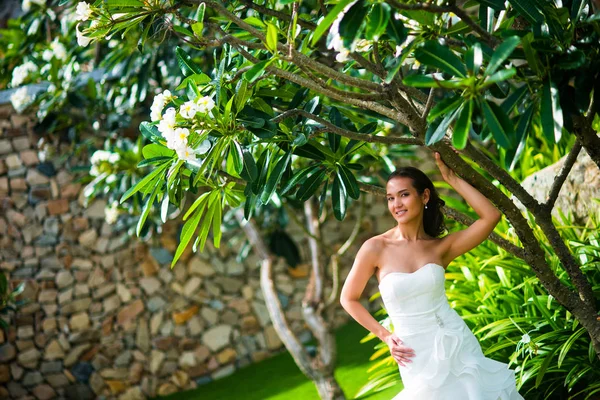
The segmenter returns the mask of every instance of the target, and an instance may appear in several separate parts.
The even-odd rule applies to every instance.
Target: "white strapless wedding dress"
[[[428,263],[413,273],[392,272],[385,275],[380,282],[379,287],[382,299],[393,324],[394,332],[403,340],[404,344],[414,350],[413,361],[399,367],[404,389],[391,400],[523,400],[516,388],[515,374],[506,364],[485,357],[478,341],[460,316],[449,306],[445,291],[445,270],[440,264]]]

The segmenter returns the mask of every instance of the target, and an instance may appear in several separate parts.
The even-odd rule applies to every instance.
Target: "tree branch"
[[[398,137],[380,136],[368,135],[350,131],[338,127],[332,123],[318,116],[301,109],[291,109],[271,119],[271,121],[277,123],[287,118],[292,118],[300,115],[319,123],[324,126],[327,130],[331,132],[347,138],[370,143],[395,144],[418,145],[423,145],[423,143],[420,139],[407,137]]]
[[[577,160],[579,154],[582,147],[581,143],[577,140],[567,156],[559,173],[555,178],[553,182],[552,186],[549,192],[547,200],[543,205],[550,213],[553,208],[558,196],[560,191],[574,164]]]

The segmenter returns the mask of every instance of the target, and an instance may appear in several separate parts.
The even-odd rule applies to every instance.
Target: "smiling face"
[[[399,222],[406,222],[414,218],[422,218],[423,209],[429,198],[429,189],[425,189],[424,193],[420,196],[414,187],[411,178],[405,177],[394,177],[387,183],[386,188],[388,209],[394,218]]]

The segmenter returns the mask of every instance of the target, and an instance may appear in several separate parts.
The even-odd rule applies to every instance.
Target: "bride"
[[[515,400],[524,398],[517,392],[514,372],[505,364],[485,357],[477,340],[457,313],[449,306],[444,289],[445,268],[455,258],[471,250],[485,240],[500,220],[501,214],[488,199],[447,167],[436,151],[435,159],[444,180],[463,196],[480,218],[466,229],[438,237],[445,230],[441,208],[445,203],[439,197],[430,179],[419,169],[412,167],[399,168],[389,176],[386,187],[388,209],[398,225],[393,228],[364,242],[357,253],[354,263],[341,291],[341,304],[354,319],[385,342],[398,365],[404,388],[393,400]],[[368,280],[374,273],[378,279],[381,297],[394,327],[391,333],[376,321],[359,301]]]

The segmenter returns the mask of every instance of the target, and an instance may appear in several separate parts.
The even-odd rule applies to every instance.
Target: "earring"
[[[425,209],[427,209],[427,204],[425,204]]]

